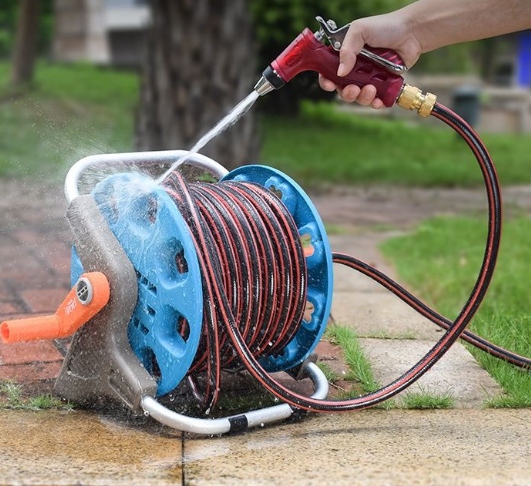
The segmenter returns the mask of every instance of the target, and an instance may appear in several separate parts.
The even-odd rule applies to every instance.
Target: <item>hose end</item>
[[[273,85],[263,76],[261,78],[255,86],[254,89],[260,96],[265,96],[263,95],[267,94],[275,89]]]
[[[437,100],[436,94],[428,93],[424,93],[417,87],[406,84],[404,84],[402,91],[399,96],[396,103],[399,106],[407,110],[416,110],[419,115],[423,117],[428,117],[431,113]]]

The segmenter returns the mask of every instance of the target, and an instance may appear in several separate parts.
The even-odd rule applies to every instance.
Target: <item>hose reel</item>
[[[157,396],[163,396],[175,389],[187,374],[196,355],[202,330],[203,310],[203,297],[197,253],[188,227],[177,207],[163,187],[154,185],[151,179],[136,173],[111,175],[96,186],[91,193],[107,223],[134,267],[138,282],[138,301],[128,328],[129,341],[134,352],[145,368],[157,381]],[[302,364],[316,347],[325,329],[330,312],[333,288],[332,257],[325,229],[317,210],[302,188],[286,175],[272,168],[259,166],[246,166],[229,173],[221,181],[237,181],[257,184],[275,193],[292,215],[300,235],[311,250],[306,257],[308,275],[307,306],[308,321],[304,320],[295,336],[277,355],[264,358],[261,363],[268,372],[286,371]],[[74,247],[72,258],[72,286],[85,272]]]

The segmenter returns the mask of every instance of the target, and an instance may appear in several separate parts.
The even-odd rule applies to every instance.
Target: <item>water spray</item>
[[[303,411],[334,412],[369,408],[404,390],[429,370],[459,337],[494,356],[524,368],[531,367],[531,360],[499,347],[465,329],[486,295],[495,267],[501,235],[501,195],[494,165],[481,139],[462,118],[437,102],[435,96],[403,83],[404,62],[392,50],[364,48],[349,76],[338,78],[339,51],[349,25],[338,29],[334,22],[317,18],[321,28],[315,33],[306,28],[264,72],[254,91],[190,150],[91,156],[74,165],[65,179],[65,193],[70,204],[67,215],[74,237],[71,272],[73,289],[55,316],[1,323],[0,334],[4,342],[59,337],[75,332],[55,387],[56,393],[72,402],[91,405],[105,399],[124,404],[135,413],[148,415],[171,428],[201,434],[237,432],[288,418]],[[478,162],[488,197],[488,232],[483,262],[473,290],[457,318],[452,321],[439,314],[381,272],[351,256],[332,252],[323,223],[310,198],[294,180],[269,166],[245,166],[230,172],[197,151],[246,112],[259,97],[278,89],[302,71],[318,71],[340,86],[373,84],[386,107],[397,105],[442,120],[465,140]],[[428,353],[406,373],[379,390],[348,400],[328,400],[328,383],[312,355],[327,326],[333,296],[332,263],[345,265],[379,283],[446,332]],[[245,370],[283,403],[225,418],[207,419],[222,391],[222,373],[232,373]],[[191,417],[170,409],[160,400],[180,387],[195,399],[205,417]],[[89,194],[80,195],[79,181],[89,169],[121,167],[122,171],[97,184]],[[273,375],[277,371],[286,371],[296,380],[311,378],[315,392],[309,397],[291,391]],[[182,176],[183,164],[208,172],[217,182],[207,183]],[[162,168],[163,176],[156,181],[135,171],[139,167]]]

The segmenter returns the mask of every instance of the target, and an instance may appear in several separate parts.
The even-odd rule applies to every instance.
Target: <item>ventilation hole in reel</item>
[[[313,256],[315,249],[312,243],[311,236],[310,234],[305,234],[301,235],[300,240],[302,245],[304,256],[307,258]]]
[[[184,250],[180,250],[177,254],[175,258],[175,261],[177,269],[180,274],[188,273],[188,264],[186,259],[184,255]]]
[[[177,323],[177,332],[182,338],[185,342],[187,342],[189,338],[190,334],[190,327],[188,321],[183,316],[179,316]]]
[[[162,375],[160,367],[155,354],[153,350],[149,347],[146,352],[147,356],[147,362],[149,367],[149,371],[152,377],[156,379],[159,382],[162,377]]]
[[[158,207],[158,203],[156,198],[154,196],[150,196],[148,199],[148,207],[147,211],[149,222],[152,224],[154,224],[157,218]]]
[[[149,334],[149,330],[144,324],[140,322],[140,328],[141,332],[145,335]]]
[[[154,316],[156,313],[155,309],[154,309],[150,306],[148,305],[146,306],[148,314],[152,316]]]
[[[269,190],[274,194],[280,199],[282,199],[283,194],[282,191],[275,186],[274,185],[270,185],[272,186],[269,186]]]
[[[311,322],[313,313],[315,309],[315,307],[313,303],[309,301],[307,301],[303,317],[304,322],[309,323]]]

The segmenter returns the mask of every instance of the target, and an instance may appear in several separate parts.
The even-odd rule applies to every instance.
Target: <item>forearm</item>
[[[446,45],[486,38],[531,28],[531,0],[420,0],[396,12],[405,17],[421,46],[423,52],[427,52]]]

